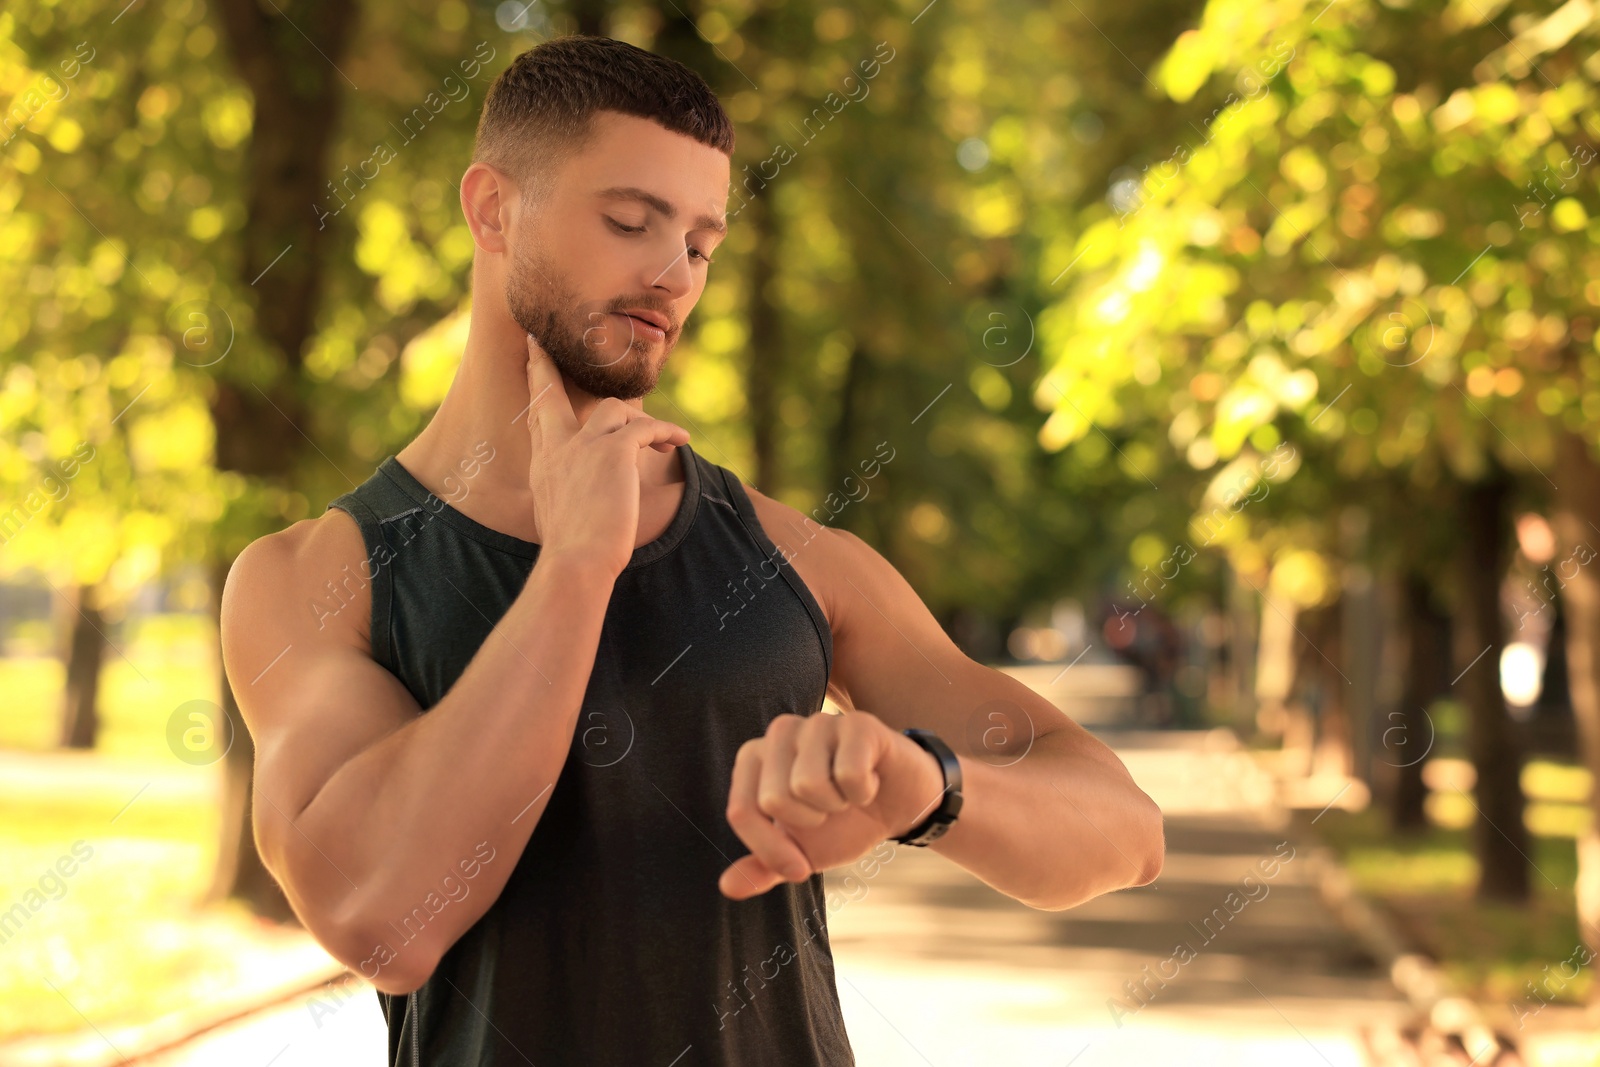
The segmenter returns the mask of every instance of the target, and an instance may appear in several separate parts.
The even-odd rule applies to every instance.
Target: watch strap
[[[944,775],[944,787],[939,806],[920,823],[904,834],[893,839],[896,843],[919,847],[925,847],[948,831],[960,813],[963,802],[963,776],[960,762],[950,747],[931,731],[910,728],[903,731],[905,735],[938,759]]]

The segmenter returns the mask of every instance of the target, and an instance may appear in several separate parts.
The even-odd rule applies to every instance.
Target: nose
[[[648,288],[670,299],[678,299],[691,292],[695,281],[692,264],[689,258],[689,247],[681,241],[670,261],[666,262],[664,268],[656,270],[648,270],[645,279]]]

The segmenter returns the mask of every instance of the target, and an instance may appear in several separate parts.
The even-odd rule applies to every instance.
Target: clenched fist
[[[768,891],[783,881],[803,881],[815,872],[854,862],[884,839],[900,836],[922,821],[941,801],[944,781],[942,767],[932,754],[870,713],[854,711],[843,714],[781,715],[774,719],[763,737],[745,742],[736,755],[726,816],[730,825],[752,853],[729,866],[719,879],[719,889],[731,899],[746,899]]]

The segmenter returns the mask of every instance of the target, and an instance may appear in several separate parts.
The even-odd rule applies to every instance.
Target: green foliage
[[[1190,131],[1171,145],[1143,144],[1134,172],[1082,216],[1071,292],[1045,314],[1050,382],[1062,396],[1042,438],[1047,447],[1082,449],[1095,428],[1162,427],[1178,466],[1217,478],[1289,441],[1303,458],[1302,496],[1367,500],[1382,522],[1447,479],[1476,480],[1492,460],[1543,486],[1557,426],[1581,431],[1600,409],[1594,332],[1597,190],[1594,29],[1566,26],[1540,4],[1497,6],[1493,25],[1472,5],[1272,4],[1211,0],[1198,27],[1181,35],[1155,75],[1173,100],[1198,102]],[[1252,508],[1228,551],[1245,572],[1298,545],[1330,552],[1325,529],[1289,529],[1280,508]],[[1430,534],[1414,512],[1386,535],[1423,542]]]
[[[898,6],[627,5],[606,11],[607,29],[641,44],[692,51],[739,123],[734,235],[652,409],[695,423],[707,454],[753,477],[755,418],[777,421],[772,491],[810,512],[882,441],[898,451],[887,480],[836,519],[884,548],[942,613],[962,605],[1004,615],[1140,563],[1134,556],[1197,541],[1196,527],[1241,485],[1253,501],[1209,541],[1247,571],[1287,551],[1334,552],[1327,529],[1295,516],[1428,492],[1442,478],[1472,479],[1491,459],[1530,473],[1549,465],[1552,425],[1579,426],[1598,412],[1593,320],[1596,226],[1592,34],[1524,4],[1495,9],[1492,24],[1470,5],[1155,3],[1141,6],[944,2],[917,13]],[[0,151],[0,277],[17,297],[1,309],[0,481],[9,500],[36,504],[0,564],[122,590],[310,514],[420,429],[458,359],[471,249],[454,194],[487,83],[537,33],[501,31],[487,6],[363,5],[328,102],[339,116],[322,199],[305,207],[323,228],[315,333],[292,362],[265,338],[256,291],[242,273],[257,108],[213,8],[200,0],[173,0],[110,22],[95,4],[32,5],[0,17],[0,84],[11,96],[12,137]],[[305,417],[289,435],[299,458],[283,480],[215,471],[214,388],[275,388],[290,366]],[[49,466],[83,445],[95,455],[53,500]],[[1209,561],[1178,578],[1180,589],[1206,586]],[[768,377],[771,407],[751,408],[751,387]],[[1273,455],[1290,459],[1263,484],[1259,469]],[[771,330],[753,318],[763,301],[777,317]]]
[[[228,131],[218,65],[207,61],[215,40],[183,17],[161,23],[139,51],[128,26],[103,27],[102,12],[84,4],[0,15],[0,83],[16,93],[4,121],[9,140],[0,156],[0,201],[7,209],[0,225],[0,284],[13,296],[0,311],[0,353],[4,353],[4,392],[0,397],[0,480],[7,503],[0,568],[7,576],[30,566],[55,575],[55,582],[104,584],[114,601],[200,549],[204,527],[222,511],[214,477],[205,464],[212,431],[196,379],[178,372],[181,361],[206,359],[182,346],[183,333],[218,281],[209,255],[230,214],[211,197],[226,161],[201,117],[202,102],[211,98],[216,130]]]

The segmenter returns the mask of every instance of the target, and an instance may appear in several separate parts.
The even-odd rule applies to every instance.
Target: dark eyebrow
[[[671,203],[657,195],[636,187],[612,187],[596,194],[603,199],[635,200],[644,203],[667,219],[674,219],[677,215],[677,211]],[[699,216],[695,221],[696,228],[711,230],[724,236],[728,230],[725,221],[708,214]]]

